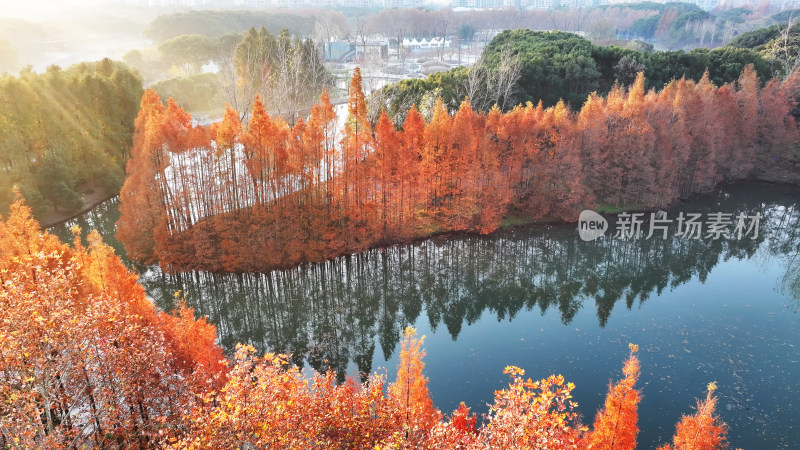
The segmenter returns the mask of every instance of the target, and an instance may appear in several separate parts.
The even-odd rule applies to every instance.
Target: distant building
[[[377,1],[375,0],[339,0],[338,3],[340,6],[362,8],[370,8],[378,6]]]
[[[451,39],[447,38],[438,37],[434,37],[429,40],[425,39],[417,40],[416,38],[408,39],[403,39],[403,46],[414,49],[427,49],[434,48],[449,47],[451,43]]]
[[[414,8],[422,6],[426,3],[422,0],[378,0],[378,4],[375,6],[382,6],[385,8]]]
[[[341,61],[351,54],[355,53],[355,48],[354,44],[348,41],[333,41],[324,43],[324,58],[327,60]]]
[[[452,8],[475,9],[499,9],[505,7],[505,0],[452,0],[451,5]]]
[[[355,50],[353,57],[356,61],[386,59],[389,54],[389,44],[388,40],[368,40],[364,43],[359,39],[357,39],[354,46]]]

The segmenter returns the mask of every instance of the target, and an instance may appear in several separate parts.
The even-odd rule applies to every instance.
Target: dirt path
[[[92,209],[99,204],[118,195],[118,193],[100,188],[95,188],[93,192],[84,195],[84,204],[82,208],[78,210],[66,210],[62,209],[56,210],[51,207],[44,213],[40,216],[39,223],[43,229],[59,225],[72,219]]]

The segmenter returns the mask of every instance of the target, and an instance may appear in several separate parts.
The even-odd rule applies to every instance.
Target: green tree
[[[63,207],[70,209],[79,209],[83,204],[82,197],[75,191],[76,185],[76,172],[74,164],[66,160],[58,149],[52,149],[46,153],[40,161],[40,165],[36,171],[36,177],[39,190],[44,197],[49,199],[54,208]]]
[[[218,52],[215,40],[203,35],[195,34],[188,34],[175,37],[159,45],[159,50],[165,59],[174,65],[186,68],[188,72],[195,72],[199,71],[202,65],[216,56]]]
[[[39,74],[23,69],[19,77],[5,76],[0,78],[0,172],[3,172],[0,197],[0,214],[3,214],[12,199],[11,190],[16,184],[31,207],[40,213],[47,207],[73,208],[82,205],[79,192],[99,188],[113,194],[120,187],[125,163],[130,150],[134,119],[142,92],[141,79],[123,64],[106,59],[93,63],[81,63],[64,70],[56,66],[49,67],[45,73]]]

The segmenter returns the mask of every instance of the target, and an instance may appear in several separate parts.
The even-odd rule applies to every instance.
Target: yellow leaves
[[[717,386],[716,382],[712,382],[707,385],[707,389],[709,393],[713,393],[717,388]]]
[[[632,353],[638,352],[639,348],[639,346],[635,344],[631,343],[628,344],[628,345]]]
[[[504,374],[508,374],[512,376],[524,376],[525,372],[524,370],[516,366],[506,366],[503,372]]]

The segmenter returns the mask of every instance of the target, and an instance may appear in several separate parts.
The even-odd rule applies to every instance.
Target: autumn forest
[[[647,4],[592,12],[603,19],[602,43],[562,31],[481,29],[485,47],[473,47],[480,11],[394,9],[350,18],[360,37],[337,57],[336,32],[351,28],[341,10],[305,11],[302,15],[257,11],[173,13],[154,20],[145,35],[156,47],[127,51],[124,64],[110,60],[0,75],[0,443],[0,449],[58,448],[293,449],[629,449],[660,445],[659,449],[704,450],[732,448],[743,434],[776,435],[775,444],[798,438],[790,396],[796,372],[800,301],[800,57],[787,57],[800,46],[793,21],[749,33],[731,24],[761,20],[767,10],[702,11],[696,4]],[[605,214],[636,211],[672,214],[684,207],[764,218],[752,239],[693,239],[677,234],[660,240],[610,239],[580,241],[573,224],[583,209]],[[453,48],[422,51],[402,44],[414,27],[401,21],[419,21],[429,44],[451,36]],[[733,41],[712,49],[656,51],[627,34],[667,43]],[[540,22],[545,12],[486,11],[486,18]],[[366,31],[370,23],[393,37],[369,50]],[[437,377],[458,395],[454,402],[436,390]],[[580,12],[555,11],[546,15],[567,20]],[[459,338],[466,352],[448,355]],[[459,52],[447,71],[434,69]],[[765,301],[758,292],[784,290]],[[780,350],[758,360],[761,349]],[[387,364],[372,360],[380,349]],[[778,413],[791,419],[768,423]]]
[[[393,382],[378,373],[338,383],[334,372],[302,372],[284,355],[269,353],[260,357],[251,346],[238,346],[234,361],[229,363],[215,342],[216,328],[182,304],[171,314],[160,312],[150,303],[137,279],[93,232],[86,247],[77,236],[71,247],[39,228],[29,209],[20,202],[13,204],[9,218],[0,224],[0,274],[3,288],[0,295],[4,316],[0,345],[3,366],[1,444],[13,448],[136,447],[197,448],[227,448],[248,445],[269,448],[634,448],[638,432],[637,419],[641,392],[636,384],[641,372],[637,346],[632,344],[619,381],[609,383],[607,396],[591,427],[583,425],[571,394],[575,385],[556,375],[538,380],[525,378],[525,370],[511,365],[504,370],[511,377],[507,388],[495,392],[493,405],[480,424],[465,404],[446,416],[430,400],[424,368],[423,337],[418,338],[410,327],[404,332],[399,365]],[[713,382],[694,413],[683,415],[676,427],[672,443],[662,448],[721,449],[726,443],[727,426],[717,418]]]
[[[118,235],[132,258],[147,263],[159,262],[166,271],[254,272],[285,268],[445,232],[491,233],[509,216],[538,220],[576,220],[579,211],[586,208],[653,209],[697,193],[708,193],[722,181],[749,179],[796,182],[798,174],[795,146],[800,130],[795,119],[800,77],[797,73],[783,81],[773,80],[764,85],[749,66],[736,82],[716,87],[705,77],[698,82],[677,79],[658,91],[645,91],[642,74],[628,89],[617,87],[604,98],[592,94],[577,113],[562,103],[550,108],[527,104],[502,114],[496,107],[485,114],[473,110],[467,98],[452,116],[438,101],[428,122],[415,107],[406,112],[404,125],[398,131],[384,112],[375,124],[369,123],[358,68],[351,81],[348,114],[338,135],[339,120],[325,93],[308,118],[290,126],[280,118],[271,118],[257,100],[246,127],[240,123],[238,113],[228,108],[222,122],[210,128],[192,126],[190,116],[171,100],[165,109],[155,92],[146,91],[136,125],[127,181],[122,189]]]

